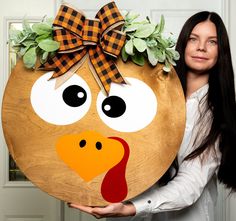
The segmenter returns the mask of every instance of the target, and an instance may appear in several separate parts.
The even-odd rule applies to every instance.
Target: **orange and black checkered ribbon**
[[[80,61],[88,52],[92,69],[92,73],[97,75],[95,78],[100,86],[107,95],[109,94],[110,86],[111,82],[122,83],[126,83],[115,65],[114,59],[117,58],[125,42],[126,36],[118,29],[124,24],[124,20],[114,2],[110,2],[99,10],[94,20],[88,19],[80,12],[66,5],[61,6],[53,24],[58,27],[54,31],[54,40],[60,42],[60,47],[57,55],[41,66],[41,68],[54,70],[53,78],[57,77],[64,74],[73,66]]]

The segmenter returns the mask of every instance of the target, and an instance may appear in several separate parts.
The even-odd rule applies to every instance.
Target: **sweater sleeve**
[[[136,210],[136,215],[151,213],[156,213],[165,211],[178,210],[189,206],[196,202],[200,196],[208,182],[216,171],[219,165],[220,161],[220,153],[212,149],[207,153],[207,157],[204,159],[203,163],[200,157],[198,157],[192,160],[183,161],[179,168],[177,176],[171,181],[166,185],[162,187],[155,185],[151,188],[145,192],[130,201],[134,204]],[[215,146],[218,146],[218,142],[216,142]],[[216,150],[219,148],[214,148]]]

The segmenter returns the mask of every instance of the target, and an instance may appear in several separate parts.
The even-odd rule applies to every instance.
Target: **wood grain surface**
[[[124,77],[131,77],[136,78],[146,83],[152,89],[156,96],[158,104],[158,110],[156,115],[152,122],[140,131],[124,133],[112,129],[103,123],[97,114],[96,105],[96,97],[100,90],[89,69],[87,59],[76,73],[84,79],[91,89],[93,99],[88,113],[79,121],[69,125],[59,126],[48,123],[40,118],[33,110],[30,100],[31,89],[36,80],[46,72],[40,71],[32,71],[24,68],[22,61],[19,61],[11,74],[4,93],[2,112],[2,121],[5,138],[10,152],[17,164],[25,175],[38,187],[49,194],[64,201],[88,205],[105,205],[109,203],[101,196],[101,184],[106,173],[101,174],[90,181],[86,182],[74,171],[69,168],[58,156],[55,145],[58,139],[65,134],[78,134],[87,130],[92,130],[98,132],[106,137],[120,137],[128,143],[130,150],[130,154],[126,169],[126,179],[128,187],[128,196],[124,199],[129,199],[139,194],[154,184],[164,173],[171,164],[177,153],[182,140],[185,124],[185,100],[179,80],[173,68],[167,76],[162,70],[161,64],[154,68],[146,64],[143,68],[132,63],[124,63],[120,60],[117,61],[118,68]],[[143,107],[143,113],[145,116],[145,109],[149,107]]]

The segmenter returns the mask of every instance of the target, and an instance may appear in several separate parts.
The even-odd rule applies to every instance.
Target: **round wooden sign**
[[[103,94],[97,84],[88,66],[88,60],[86,60],[73,76],[55,90],[56,79],[48,80],[53,72],[31,71],[24,68],[22,61],[18,62],[9,79],[3,99],[2,122],[5,137],[10,153],[24,174],[37,186],[49,194],[65,201],[88,205],[105,205],[111,202],[118,202],[132,198],[150,187],[162,176],[171,164],[177,153],[181,143],[185,125],[185,101],[180,82],[173,68],[169,74],[163,72],[161,64],[154,68],[147,65],[140,67],[130,62],[124,64],[121,60],[117,60],[117,67],[128,84],[121,84],[111,83],[109,97]]]

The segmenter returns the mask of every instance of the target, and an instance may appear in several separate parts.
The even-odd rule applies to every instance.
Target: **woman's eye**
[[[83,118],[88,111],[90,107],[92,98],[90,89],[86,82],[79,76],[75,74],[68,80],[62,85],[59,88],[55,89],[55,79],[48,80],[51,76],[53,72],[49,72],[40,77],[34,84],[31,91],[31,98],[30,96],[32,106],[35,112],[40,118],[49,123],[57,125],[66,125],[71,124]]]
[[[134,78],[125,78],[130,83],[126,85],[115,84],[111,83],[111,89],[108,97],[106,97],[100,92],[97,98],[97,110],[100,117],[103,122],[109,127],[117,131],[124,132],[134,132],[142,129],[151,123],[156,115],[157,111],[157,99],[154,93],[150,87],[144,82]]]
[[[189,40],[191,42],[196,42],[197,40],[198,39],[194,37],[190,37]]]
[[[211,45],[217,45],[217,41],[215,40],[210,40],[207,42]]]

